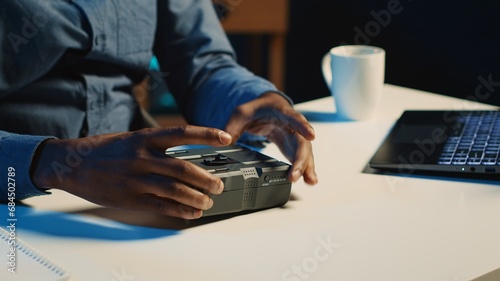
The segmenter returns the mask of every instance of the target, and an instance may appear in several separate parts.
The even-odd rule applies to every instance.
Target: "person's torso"
[[[95,1],[75,0],[71,3],[62,0],[52,1],[25,0],[20,3],[14,0],[4,0],[0,12],[4,17],[3,44],[10,44],[1,50],[9,50],[4,56],[1,70],[6,81],[19,79],[17,88],[12,87],[0,95],[0,130],[19,133],[56,136],[62,138],[73,138],[86,135],[130,130],[140,126],[139,113],[131,88],[146,75],[151,57],[156,27],[156,1],[113,0],[107,1]]]

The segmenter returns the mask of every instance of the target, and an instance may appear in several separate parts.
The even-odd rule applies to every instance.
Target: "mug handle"
[[[322,59],[322,63],[321,68],[322,66],[322,71],[323,77],[329,89],[330,89],[332,82],[332,76],[331,63],[331,59],[330,52],[329,52],[325,54]]]

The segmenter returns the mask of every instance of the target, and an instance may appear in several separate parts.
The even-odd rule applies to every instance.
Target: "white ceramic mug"
[[[376,113],[380,100],[384,82],[385,72],[385,51],[379,47],[360,45],[344,45],[333,48],[323,57],[322,64],[323,75],[332,95],[333,95],[335,102],[337,114],[341,119],[348,120],[365,120],[371,117]]]

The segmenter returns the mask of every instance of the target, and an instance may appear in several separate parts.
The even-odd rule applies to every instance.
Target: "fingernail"
[[[232,139],[231,135],[225,132],[221,131],[220,133],[219,131],[219,138],[221,143],[224,144],[230,144],[232,140]]]
[[[314,185],[318,183],[318,179],[316,174],[313,174],[312,179],[313,182],[311,183]]]
[[[223,192],[224,188],[224,184],[221,180],[219,184],[219,189],[218,189],[216,194],[219,194]]]
[[[183,216],[187,218],[186,216],[191,216],[192,218],[196,218],[196,210],[190,207],[183,205],[179,205],[179,209],[183,215]]]
[[[208,210],[209,209],[213,207],[214,203],[213,199],[211,197],[208,205],[206,209]]]
[[[199,218],[203,215],[203,211],[201,210],[194,210],[192,215],[194,215],[192,216],[196,219]]]
[[[302,174],[301,174],[300,170],[294,170],[292,174],[292,181],[295,182],[300,178]]]
[[[313,127],[311,126],[310,125],[309,132],[314,138],[315,136],[315,131]]]

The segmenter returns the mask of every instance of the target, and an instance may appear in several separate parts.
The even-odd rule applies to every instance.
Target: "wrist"
[[[42,190],[45,190],[58,187],[52,163],[56,163],[56,158],[57,153],[56,144],[59,140],[50,139],[42,142],[38,147],[34,153],[30,169],[30,176],[33,184],[38,188]]]
[[[283,101],[293,106],[294,103],[293,102],[287,95],[282,92],[278,91],[268,91],[264,93],[260,96],[264,98],[269,97],[272,99],[278,100],[281,102]]]

